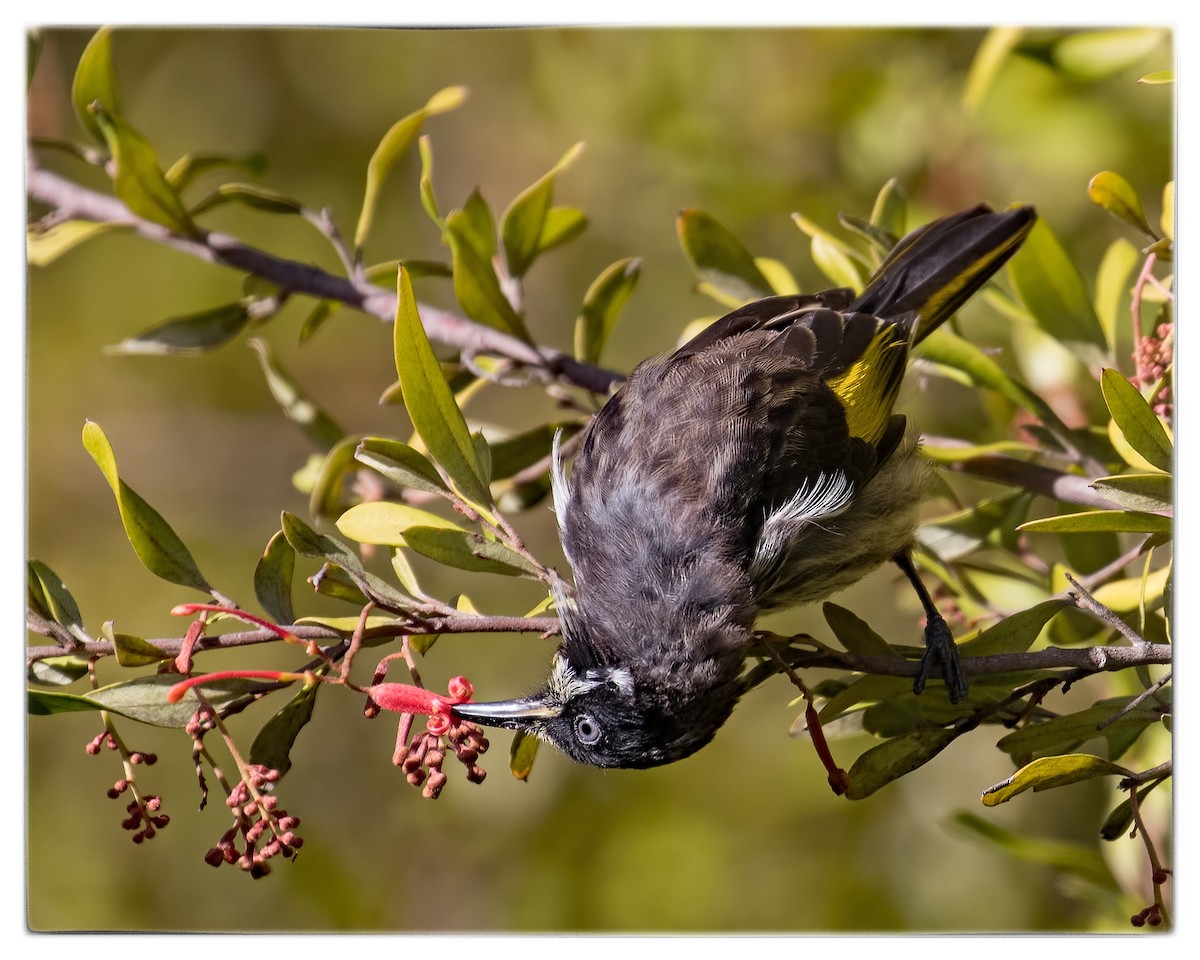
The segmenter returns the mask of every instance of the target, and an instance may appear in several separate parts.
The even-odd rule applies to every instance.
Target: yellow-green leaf
[[[170,655],[138,636],[114,632],[112,621],[106,621],[101,628],[101,636],[113,645],[117,662],[122,667],[133,668],[151,665],[170,659]]]
[[[1054,46],[1053,57],[1058,66],[1082,79],[1097,79],[1114,74],[1137,63],[1158,46],[1167,34],[1160,28],[1120,28],[1073,33],[1065,37]]]
[[[253,577],[255,595],[262,607],[273,620],[280,624],[291,624],[294,619],[291,592],[295,561],[295,553],[282,531],[277,531],[270,539],[255,569]]]
[[[890,739],[868,750],[857,758],[849,770],[850,786],[846,793],[847,799],[856,800],[869,796],[887,784],[922,766],[944,749],[956,738],[954,730],[933,729],[920,731]]]
[[[509,276],[520,277],[527,272],[542,248],[542,238],[548,212],[551,208],[555,178],[572,164],[583,151],[584,143],[576,143],[563,156],[553,168],[515,198],[502,216],[500,230]]]
[[[971,639],[958,644],[960,655],[966,657],[1021,653],[1029,649],[1037,639],[1042,629],[1057,613],[1070,605],[1067,599],[1050,599],[1006,617]]]
[[[488,540],[479,534],[440,525],[409,527],[404,534],[404,542],[414,551],[444,565],[470,571],[487,572],[511,576],[526,575],[536,577],[539,573],[526,559],[498,542]]]
[[[1171,84],[1175,82],[1175,70],[1166,70],[1154,71],[1139,78],[1138,82],[1143,84],[1150,85]]]
[[[106,138],[96,115],[90,109],[92,103],[99,102],[110,114],[120,114],[122,109],[117,81],[112,62],[112,28],[103,26],[90,39],[79,60],[72,82],[72,100],[76,114],[82,125],[98,142],[105,143]]]
[[[619,315],[635,288],[640,277],[641,258],[626,258],[609,265],[593,282],[587,291],[575,327],[575,356],[582,362],[595,364],[599,362],[604,347]]]
[[[546,213],[538,243],[538,255],[569,242],[583,233],[588,225],[588,219],[583,212],[575,208],[564,206],[552,206]]]
[[[1118,174],[1110,171],[1102,171],[1094,176],[1088,186],[1088,197],[1096,204],[1117,218],[1131,225],[1153,240],[1159,239],[1146,219],[1144,208],[1140,198],[1130,183]]]
[[[340,440],[325,455],[310,492],[309,509],[314,519],[319,521],[337,512],[342,502],[342,494],[346,472],[357,469],[355,452],[361,438],[357,435],[350,435]]]
[[[195,216],[228,202],[235,202],[263,212],[287,215],[303,214],[305,210],[300,201],[277,192],[249,184],[235,183],[227,183],[220,186],[202,200],[193,206],[191,213]]]
[[[1091,486],[1114,503],[1128,509],[1155,512],[1170,511],[1173,505],[1173,478],[1167,473],[1139,473],[1103,477],[1092,482]]]
[[[175,355],[205,352],[219,347],[233,340],[246,326],[250,317],[249,309],[253,301],[248,299],[165,321],[107,348],[106,353],[129,355]]]
[[[536,737],[517,730],[510,745],[509,766],[513,776],[520,781],[526,781],[531,773],[540,741]]]
[[[68,220],[44,231],[30,227],[27,233],[26,251],[29,265],[39,267],[46,266],[70,250],[99,234],[115,228],[113,224],[74,220]]]
[[[989,788],[982,794],[981,799],[985,806],[996,806],[1030,789],[1037,791],[1065,785],[1104,776],[1131,776],[1131,771],[1101,758],[1086,754],[1068,754],[1037,759],[1022,768],[1010,778]]]
[[[454,522],[424,510],[405,504],[383,501],[374,501],[351,506],[336,522],[337,529],[343,534],[356,542],[397,546],[405,545],[404,531],[412,527],[428,527],[465,532]]]
[[[1096,274],[1095,308],[1110,351],[1115,351],[1118,340],[1118,326],[1123,317],[1127,316],[1130,304],[1131,290],[1130,278],[1137,265],[1140,256],[1134,245],[1124,238],[1118,238],[1107,248]]]
[[[1020,531],[1043,533],[1103,532],[1156,533],[1171,534],[1174,524],[1170,517],[1137,511],[1099,510],[1068,514],[1026,522],[1018,527]]]
[[[367,437],[360,442],[355,452],[355,459],[377,471],[401,488],[412,488],[443,495],[448,489],[436,469],[423,454],[404,443],[383,438]]]
[[[869,222],[875,227],[896,239],[900,238],[906,233],[907,215],[907,198],[902,186],[897,179],[893,178],[887,181],[881,189],[875,200]]]
[[[248,345],[258,353],[262,370],[270,392],[286,416],[300,427],[313,445],[320,451],[331,450],[345,435],[345,431],[307,395],[278,362],[266,342],[256,338],[247,341]]]
[[[125,532],[136,554],[147,569],[164,580],[206,592],[212,591],[210,585],[201,573],[187,548],[163,518],[119,477],[115,454],[108,439],[97,423],[86,421],[83,430],[83,444],[101,471],[113,492]]]
[[[530,342],[530,336],[522,319],[503,292],[492,261],[479,251],[474,241],[473,223],[460,209],[446,216],[444,237],[451,247],[453,266],[453,282],[456,299],[470,318],[481,324],[500,330]]]
[[[1135,451],[1156,468],[1169,472],[1173,469],[1173,444],[1162,423],[1141,393],[1118,370],[1106,369],[1102,373],[1100,382],[1104,398],[1114,422],[1130,445]]]
[[[709,215],[699,210],[687,209],[678,214],[676,225],[681,246],[699,277],[738,304],[772,295],[774,290],[757,265],[753,256],[743,243],[725,227]]]
[[[423,107],[395,123],[385,134],[376,148],[368,164],[364,196],[354,238],[355,254],[360,259],[369,234],[382,185],[395,163],[408,149],[418,135],[423,124],[429,117],[455,109],[465,101],[467,93],[466,87],[456,86],[442,89],[433,95]]]
[[[992,27],[985,36],[977,50],[969,70],[962,97],[963,108],[969,113],[973,113],[979,107],[1000,71],[1025,31],[1024,27],[1014,26]]]
[[[398,272],[398,302],[394,330],[394,357],[405,405],[413,425],[429,452],[467,499],[486,508],[491,505],[491,495],[465,420],[444,378],[421,321],[408,274],[402,266]]]
[[[1174,240],[1174,181],[1170,181],[1164,186],[1162,200],[1161,225],[1165,238]]]

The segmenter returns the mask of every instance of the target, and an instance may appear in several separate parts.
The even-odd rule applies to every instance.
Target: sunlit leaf
[[[640,277],[641,258],[626,258],[609,265],[591,284],[585,295],[581,311],[577,319],[575,329],[575,355],[581,362],[597,364],[618,317],[635,288]]]
[[[39,230],[32,227],[27,231],[26,253],[29,265],[39,267],[47,266],[61,256],[90,239],[100,234],[118,228],[113,224],[76,220],[69,220],[58,224],[48,230]]]
[[[394,331],[394,356],[406,408],[417,432],[435,460],[439,463],[467,499],[486,507],[491,504],[491,496],[465,421],[445,380],[421,322],[412,288],[402,267],[398,275],[398,303]]]
[[[476,322],[505,332],[529,342],[530,336],[523,320],[505,295],[491,260],[480,252],[474,244],[471,223],[460,209],[446,216],[444,236],[451,248],[453,264],[453,281],[455,296],[465,313]]]
[[[402,546],[406,543],[404,532],[411,527],[429,527],[466,532],[452,521],[416,507],[388,501],[373,501],[352,506],[337,519],[336,526],[341,533],[356,542],[395,546]]]
[[[1083,362],[1089,365],[1100,365],[1106,358],[1105,338],[1082,277],[1071,259],[1044,219],[1038,219],[1027,236],[1022,248],[1009,262],[1009,275],[1021,300],[1043,330],[1075,352]]]
[[[122,109],[117,81],[112,61],[112,27],[102,27],[90,39],[79,59],[73,79],[71,95],[76,114],[82,125],[99,143],[106,143],[106,138],[96,115],[90,108],[93,103],[98,102],[111,114],[120,114]]]
[[[1037,791],[1066,785],[1104,776],[1130,776],[1132,772],[1101,758],[1086,754],[1069,754],[1040,758],[1029,763],[1011,777],[987,789],[980,798],[985,806],[996,806],[1030,789]]]
[[[445,565],[470,571],[487,572],[511,576],[523,576],[537,577],[541,572],[522,556],[500,543],[485,538],[480,534],[443,526],[409,527],[404,533],[404,542],[415,552]]]
[[[264,172],[267,166],[265,154],[255,153],[239,156],[212,153],[196,153],[184,155],[167,169],[165,176],[168,182],[178,191],[182,191],[204,173],[225,167],[239,168],[252,175],[258,175]]]
[[[297,215],[305,212],[304,206],[297,200],[274,191],[248,184],[234,183],[227,183],[221,185],[191,208],[191,214],[195,216],[226,203],[235,202],[262,212],[287,215]]]
[[[342,439],[326,453],[310,493],[309,510],[314,519],[320,520],[338,513],[342,504],[345,475],[349,472],[357,470],[358,466],[355,455],[361,436],[351,435]]]
[[[1139,78],[1138,82],[1144,84],[1150,85],[1171,84],[1175,82],[1175,70],[1166,70],[1154,71]]]
[[[1142,473],[1121,475],[1099,478],[1090,485],[1113,503],[1129,509],[1152,512],[1170,511],[1173,504],[1173,479],[1169,474],[1157,473]]]
[[[81,613],[73,596],[55,572],[38,560],[29,560],[27,564],[27,602],[31,608],[47,619],[64,626],[81,642],[87,641],[83,630]]]
[[[1173,444],[1161,422],[1141,393],[1118,371],[1106,368],[1101,375],[1101,388],[1112,418],[1132,448],[1156,468],[1169,472],[1173,467]]]
[[[767,257],[755,257],[754,262],[762,274],[767,280],[774,294],[779,295],[796,295],[800,293],[800,288],[795,278],[789,269],[782,263],[775,259]]]
[[[445,493],[448,489],[436,469],[423,454],[404,443],[383,438],[369,437],[361,440],[355,452],[355,459],[375,470],[401,488],[411,488],[433,493]]]
[[[142,722],[158,726],[182,728],[189,722],[200,705],[195,693],[191,690],[177,703],[168,703],[166,697],[170,688],[180,681],[178,674],[152,674],[102,687],[80,696],[32,690],[29,695],[29,712],[36,715],[79,710],[104,710]],[[270,689],[273,685],[254,680],[238,678],[211,681],[196,688],[210,704],[219,710],[259,690]]]
[[[1131,288],[1130,279],[1140,256],[1134,245],[1124,238],[1118,238],[1107,248],[1096,274],[1095,308],[1110,351],[1115,351],[1118,341],[1117,337],[1118,325],[1123,316],[1127,316],[1130,304]]]
[[[1139,62],[1159,45],[1167,35],[1164,30],[1156,28],[1122,28],[1079,32],[1067,35],[1054,46],[1053,57],[1058,66],[1082,79],[1099,79],[1119,72]]]
[[[282,777],[291,767],[290,752],[299,734],[312,717],[318,692],[322,684],[318,682],[311,685],[303,685],[293,698],[277,713],[264,724],[255,737],[249,751],[249,762],[277,770]]]
[[[574,162],[583,151],[584,144],[576,143],[564,155],[553,168],[515,198],[503,214],[500,230],[509,276],[520,277],[527,272],[542,248],[542,238],[548,212],[551,208],[555,178]]]
[[[1118,174],[1110,171],[1102,171],[1094,176],[1088,186],[1088,197],[1096,204],[1117,218],[1129,224],[1153,240],[1158,238],[1147,221],[1141,199],[1129,182]]]
[[[773,291],[769,282],[759,269],[753,256],[743,243],[725,227],[709,215],[699,210],[687,209],[678,214],[676,223],[678,237],[685,253],[699,277],[738,304],[772,295]]]
[[[1033,645],[1044,626],[1060,611],[1071,604],[1067,599],[1048,599],[1005,618],[985,630],[973,639],[958,644],[961,656],[988,656],[1002,654],[1023,653]]]
[[[907,197],[901,183],[893,177],[887,181],[881,189],[875,200],[870,218],[871,225],[897,240],[907,232]]]
[[[369,234],[382,185],[395,163],[408,149],[418,135],[423,124],[429,117],[455,109],[465,101],[467,93],[466,87],[456,86],[442,89],[433,95],[423,108],[412,113],[395,123],[384,135],[373,154],[368,164],[364,196],[354,238],[356,256],[360,258]],[[431,214],[436,221],[436,207]]]
[[[112,644],[117,662],[121,667],[134,668],[157,664],[172,657],[139,636],[114,632],[112,621],[106,621],[101,628],[101,637]]]
[[[531,774],[540,741],[536,737],[517,730],[511,744],[509,756],[509,768],[515,778],[521,781],[526,781]]]
[[[831,282],[839,287],[847,287],[858,292],[863,286],[863,278],[855,261],[838,246],[832,243],[823,234],[812,237],[810,245],[810,252],[814,263]]]
[[[1171,533],[1174,524],[1170,517],[1135,511],[1100,511],[1086,511],[1030,521],[1021,525],[1018,529],[1026,532],[1049,533],[1097,532],[1102,531],[1134,533]]]
[[[170,582],[207,592],[212,589],[201,573],[187,548],[163,518],[118,476],[115,454],[100,425],[86,420],[83,430],[83,444],[101,471],[113,492],[125,532],[139,559],[152,573]]]
[[[978,47],[967,77],[962,97],[963,108],[969,113],[975,112],[986,97],[1000,71],[1025,31],[1024,27],[1014,26],[991,27]]]
[[[552,206],[546,213],[538,243],[538,255],[565,244],[579,236],[587,229],[588,219],[583,212],[575,208],[564,206]]]

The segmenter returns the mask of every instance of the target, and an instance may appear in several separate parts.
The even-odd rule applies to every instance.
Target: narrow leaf
[[[406,529],[403,541],[415,552],[447,566],[470,571],[487,572],[510,576],[526,575],[536,577],[539,573],[524,558],[497,542],[485,540],[481,535],[458,529],[448,529],[442,526],[419,526]]]
[[[485,507],[491,505],[491,497],[465,421],[445,380],[421,322],[412,287],[402,266],[398,273],[398,303],[394,331],[394,356],[406,408],[417,432],[426,447],[466,498]]]
[[[175,355],[201,353],[221,346],[233,340],[245,327],[249,320],[250,300],[244,300],[186,316],[168,320],[107,348],[106,353],[130,355]]]
[[[990,28],[979,46],[969,71],[962,96],[963,108],[969,113],[974,113],[986,97],[1001,69],[1008,59],[1025,31],[1022,27],[1005,26]]]
[[[234,183],[227,183],[222,185],[192,207],[191,214],[195,216],[226,203],[235,202],[262,212],[286,215],[299,215],[305,212],[304,206],[297,200],[274,191],[248,184]]]
[[[550,456],[555,435],[561,432],[564,441],[577,433],[581,428],[581,424],[569,422],[551,422],[491,443],[492,475],[494,480],[505,479]]]
[[[1044,219],[1039,219],[1032,227],[1022,248],[1009,262],[1009,273],[1014,286],[1024,305],[1037,320],[1041,328],[1077,354],[1089,366],[1104,363],[1107,343],[1080,273]]]
[[[424,510],[405,504],[383,501],[373,501],[352,506],[341,515],[335,523],[340,533],[356,542],[395,546],[405,546],[404,532],[411,527],[429,527],[466,532],[454,522]]]
[[[870,224],[893,238],[893,244],[907,232],[907,197],[899,181],[892,177],[884,184],[876,198],[870,219]]]
[[[1026,522],[1017,528],[1022,531],[1042,533],[1065,533],[1106,531],[1120,533],[1172,533],[1173,523],[1171,517],[1135,511],[1101,511],[1085,511]]]
[[[1119,72],[1137,63],[1158,46],[1166,35],[1164,30],[1156,28],[1123,28],[1080,32],[1068,35],[1056,44],[1053,51],[1054,60],[1058,66],[1081,79],[1099,79]]]
[[[27,603],[43,616],[65,627],[82,642],[85,638],[80,611],[73,596],[55,572],[38,560],[29,560],[27,564]]]
[[[345,475],[350,471],[356,471],[358,466],[355,456],[356,449],[361,439],[357,434],[345,437],[332,447],[325,455],[310,494],[309,506],[310,514],[318,521],[340,512]]]
[[[509,760],[509,768],[515,778],[521,781],[526,781],[530,775],[540,742],[537,737],[517,731],[514,736],[510,747]]]
[[[743,243],[725,227],[709,215],[699,210],[688,209],[680,212],[676,223],[679,240],[686,255],[700,278],[739,304],[772,295],[773,291],[770,284],[758,267],[753,256]]]
[[[1173,501],[1173,479],[1169,474],[1155,473],[1144,473],[1140,474],[1129,474],[1100,478],[1094,481],[1091,486],[1114,503],[1132,510],[1153,512],[1168,511],[1172,509]]]
[[[1101,375],[1101,389],[1113,420],[1132,448],[1156,468],[1169,472],[1173,469],[1173,444],[1161,422],[1141,393],[1118,371],[1106,368]]]
[[[58,224],[48,230],[38,230],[31,226],[28,230],[26,247],[27,259],[30,266],[45,267],[75,247],[100,234],[116,228],[113,224],[73,220],[69,220]]]
[[[355,459],[378,472],[401,488],[416,489],[437,494],[445,493],[448,489],[434,466],[425,456],[406,444],[383,438],[369,437],[361,440],[355,452]]]
[[[988,656],[1000,654],[1023,653],[1033,645],[1042,629],[1057,613],[1070,605],[1068,600],[1059,598],[1047,600],[1007,617],[985,630],[976,637],[958,644],[961,656]]]
[[[1125,238],[1118,238],[1107,249],[1098,268],[1096,277],[1095,308],[1110,352],[1117,349],[1119,322],[1129,309],[1131,293],[1130,279],[1139,259],[1138,250]]]
[[[279,771],[281,776],[287,773],[291,766],[290,752],[299,734],[312,717],[321,683],[315,683],[310,686],[304,685],[294,697],[259,730],[250,748],[249,760],[250,764],[259,764]]]
[[[85,130],[98,142],[105,143],[106,138],[96,115],[90,108],[94,102],[99,102],[110,114],[120,114],[122,110],[116,76],[112,61],[112,27],[102,27],[92,36],[79,59],[73,79],[71,96],[76,114]]]
[[[1153,240],[1157,240],[1158,236],[1149,225],[1141,200],[1131,184],[1118,174],[1110,171],[1102,171],[1094,176],[1088,186],[1088,197],[1096,204],[1117,218],[1129,224]]]
[[[92,111],[108,143],[115,167],[114,190],[117,197],[137,216],[166,227],[174,232],[191,236],[196,234],[197,230],[180,197],[164,176],[155,152],[148,140],[119,116],[109,113],[101,106],[94,106]]]
[[[863,278],[854,260],[838,246],[832,243],[823,234],[812,237],[810,248],[811,255],[814,263],[835,286],[850,288],[857,291],[863,287]]]
[[[255,568],[253,580],[256,598],[268,615],[278,624],[288,624],[294,621],[291,591],[295,562],[295,553],[282,531],[277,531],[271,538]]]
[[[139,559],[152,573],[170,582],[208,592],[211,588],[183,543],[163,518],[119,477],[114,452],[102,429],[92,421],[86,421],[83,430],[83,444],[101,471],[113,492],[125,532]]]
[[[504,294],[492,262],[475,248],[469,222],[463,211],[453,211],[445,220],[445,237],[451,248],[453,264],[453,282],[456,299],[470,318],[481,324],[503,331],[530,342],[530,336],[522,319]]]
[[[985,806],[996,806],[1030,789],[1037,791],[1066,785],[1103,776],[1131,776],[1131,771],[1098,757],[1086,754],[1068,754],[1037,759],[1024,767],[1008,779],[987,789],[980,798]]]
[[[456,86],[442,89],[433,95],[424,107],[399,120],[385,133],[373,154],[368,164],[364,196],[354,238],[355,254],[360,257],[369,235],[382,185],[397,160],[408,150],[424,123],[429,117],[455,109],[465,101],[467,94],[466,87]]]
[[[856,800],[869,796],[887,784],[911,772],[931,760],[954,740],[957,734],[951,730],[934,729],[918,731],[901,737],[892,738],[868,750],[857,758],[849,770],[850,786],[846,793],[847,799]]]
[[[31,682],[55,686],[65,686],[78,680],[87,674],[89,666],[89,658],[77,656],[56,656],[30,662],[26,678]]]
[[[863,620],[847,609],[831,602],[824,602],[822,609],[826,621],[842,645],[848,652],[866,656],[877,656],[899,658],[899,654]]]
[[[575,329],[575,355],[581,362],[597,364],[618,317],[635,288],[640,277],[642,262],[640,258],[625,258],[610,265],[594,280],[585,294],[582,309],[577,319]]]
[[[261,367],[269,389],[286,416],[298,425],[317,449],[323,451],[329,450],[345,436],[345,431],[327,414],[309,398],[279,364],[267,344],[259,339],[250,339],[247,344],[258,353]]]
[[[547,210],[538,242],[537,256],[569,242],[582,234],[588,225],[588,219],[583,212],[575,208],[563,206],[555,206]]]
[[[575,161],[582,152],[584,145],[578,142],[566,152],[553,168],[515,198],[503,214],[500,230],[509,275],[520,278],[527,272],[539,253],[545,221],[552,204],[554,179]]]
[[[252,175],[256,176],[266,171],[267,163],[265,155],[258,153],[236,156],[214,153],[197,153],[185,155],[175,162],[165,173],[166,180],[178,191],[182,191],[200,176],[211,171],[225,167],[239,168]]]

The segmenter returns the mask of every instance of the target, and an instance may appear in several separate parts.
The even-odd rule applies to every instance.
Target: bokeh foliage
[[[795,282],[803,289],[862,280],[897,214],[878,185],[894,179],[908,196],[907,226],[980,200],[1035,202],[1045,230],[1011,272],[1011,290],[962,312],[963,341],[930,342],[932,375],[906,405],[927,433],[1004,444],[1022,407],[1046,423],[1097,424],[1117,450],[1169,469],[1170,453],[1135,400],[1097,366],[1127,364],[1133,345],[1122,299],[1137,260],[1140,197],[1151,198],[1151,243],[1170,166],[1171,86],[1134,82],[1171,64],[1166,35],[925,31],[545,31],[116,31],[121,112],[91,109],[116,83],[104,68],[74,70],[90,33],[46,31],[31,89],[30,125],[35,136],[82,140],[77,122],[115,152],[136,151],[117,193],[139,214],[187,235],[194,219],[291,258],[341,269],[318,231],[288,215],[327,205],[370,264],[404,256],[423,297],[509,333],[624,369],[726,304]],[[363,727],[354,698],[328,697],[295,748],[285,790],[311,839],[300,858],[234,901],[197,855],[217,829],[181,812],[191,800],[187,751],[151,730],[176,818],[154,842],[133,850],[102,799],[108,773],[76,750],[95,733],[95,715],[65,714],[30,725],[30,922],[35,928],[724,930],[1103,929],[1120,925],[1140,869],[1095,836],[1114,794],[1099,781],[1031,796],[982,814],[976,796],[1040,751],[1082,739],[1074,728],[1052,743],[959,741],[937,760],[858,805],[833,800],[806,746],[787,740],[791,693],[778,678],[746,700],[712,747],[673,768],[634,774],[583,770],[544,752],[528,785],[508,780],[496,755],[482,791],[457,785],[435,804],[421,802],[388,764],[389,731]],[[395,380],[389,330],[361,317],[289,301],[265,326],[254,310],[275,292],[116,232],[65,252],[30,272],[30,545],[42,597],[64,623],[110,619],[142,636],[178,635],[177,590],[148,578],[115,529],[146,503],[118,480],[104,432],[87,445],[113,490],[106,490],[76,441],[85,418],[101,423],[121,453],[121,470],[189,544],[188,582],[247,583],[282,510],[321,513],[343,493],[327,470],[367,435],[408,437],[403,412],[374,402]],[[497,694],[534,680],[553,641],[479,636],[442,639],[423,664],[429,686],[464,669]],[[1030,498],[997,499],[994,485],[955,482],[962,509],[926,529],[940,555],[1014,546],[1012,527],[1029,517]],[[1112,527],[1056,538],[1037,588],[986,566],[971,575],[991,607],[1023,610],[1044,597],[1064,569],[1090,571],[1117,554]],[[915,642],[914,611],[882,574],[837,600],[900,645]],[[562,415],[539,391],[492,389],[459,402],[514,435]],[[532,583],[480,576],[468,581],[475,606],[521,614],[544,597]],[[236,157],[251,184],[225,185],[187,210],[175,188],[217,182],[210,163],[168,161],[213,146]],[[466,268],[493,255],[498,234],[512,275],[525,276],[523,312]],[[459,436],[443,464],[466,496],[482,501],[480,448]],[[543,507],[519,518],[535,555],[557,563],[552,520]],[[772,629],[829,634],[848,620],[812,609],[773,619]],[[1140,513],[1164,493],[1159,481],[1113,479],[1108,487]],[[462,575],[417,559],[422,588],[439,597],[462,592]],[[1053,621],[1056,642],[1081,642],[1096,629],[1075,613]],[[893,736],[913,719],[894,709],[863,717],[867,729]],[[1138,577],[1104,602],[1133,617],[1143,603]],[[97,187],[104,178],[47,149],[42,162]],[[1169,747],[1159,724],[1137,747],[1160,760]],[[431,907],[433,888],[456,891],[460,912]],[[433,149],[418,157],[411,138],[428,123]],[[1141,686],[1115,677],[1108,694],[1129,699]],[[915,857],[943,864],[924,879],[910,869]],[[254,652],[236,665],[279,665],[269,652]],[[223,349],[163,359],[200,341]],[[257,326],[258,356],[236,341]],[[871,740],[834,741],[858,755]]]

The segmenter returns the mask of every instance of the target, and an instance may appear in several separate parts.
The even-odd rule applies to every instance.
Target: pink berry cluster
[[[489,743],[481,727],[468,721],[451,722],[444,733],[434,733],[432,722],[426,730],[415,735],[408,745],[400,744],[392,761],[403,768],[410,785],[422,788],[422,796],[436,800],[447,780],[447,776],[442,770],[446,749],[453,751],[455,758],[467,768],[467,781],[474,783],[482,783],[487,773],[476,762],[479,756],[488,749]]]
[[[294,831],[301,821],[278,806],[277,798],[269,792],[280,777],[279,771],[262,765],[248,765],[251,784],[241,780],[229,794],[226,803],[233,815],[234,823],[205,855],[205,861],[216,868],[224,863],[235,864],[256,880],[270,873],[269,860],[277,856],[293,859],[304,841]],[[239,834],[245,845],[238,849]]]
[[[170,821],[169,816],[158,812],[161,807],[161,796],[153,794],[140,794],[131,778],[127,776],[118,779],[107,791],[109,799],[117,799],[128,792],[132,796],[125,809],[129,816],[121,822],[122,829],[135,832],[131,838],[136,845],[153,838],[158,831],[166,827]],[[121,745],[110,729],[100,733],[85,746],[85,752],[90,755],[98,755],[104,746],[113,751],[121,749]],[[129,764],[152,766],[157,762],[157,754],[132,750],[125,758]]]
[[[1134,384],[1142,387],[1154,385],[1162,379],[1173,362],[1173,323],[1163,323],[1158,325],[1155,333],[1141,338],[1134,350],[1133,357],[1137,373],[1133,380]],[[1164,384],[1158,392],[1151,400],[1151,404],[1158,415],[1170,420],[1173,410],[1172,390],[1169,384]]]

